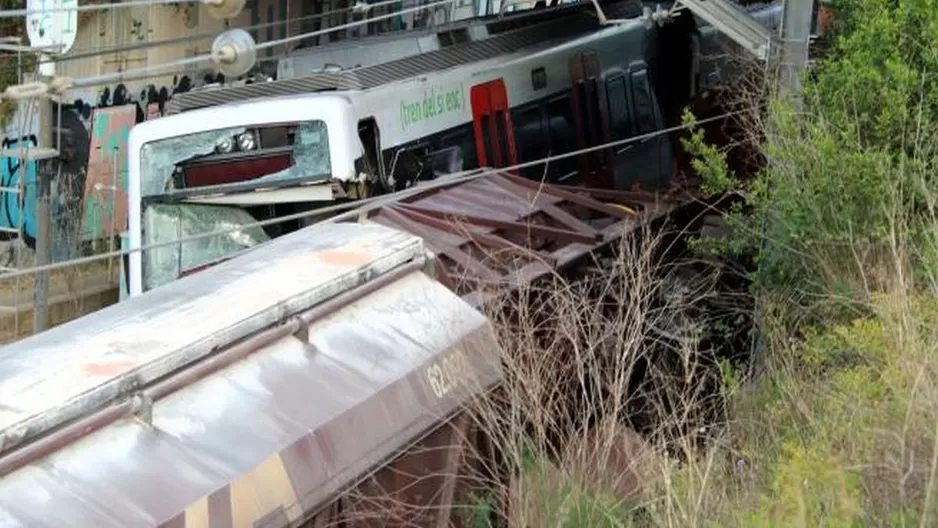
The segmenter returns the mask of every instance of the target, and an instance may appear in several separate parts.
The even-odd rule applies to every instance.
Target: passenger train
[[[521,170],[526,177],[609,188],[666,185],[675,168],[672,138],[652,134],[676,123],[683,107],[715,77],[700,67],[700,22],[685,10],[660,27],[642,15],[650,8],[635,0],[626,0],[603,5],[608,18],[626,21],[612,25],[600,25],[590,4],[543,8],[517,14],[466,21],[414,34],[374,37],[310,50],[281,69],[278,80],[208,89],[177,95],[168,103],[167,116],[136,125],[129,138],[127,249],[159,243],[408,187],[418,181],[478,167],[507,167],[640,135],[646,140],[584,153]],[[125,264],[125,294],[134,296],[302,225],[296,224],[248,228],[226,235],[131,253]],[[778,24],[778,6],[763,7],[763,22]],[[353,67],[327,63],[340,55]]]

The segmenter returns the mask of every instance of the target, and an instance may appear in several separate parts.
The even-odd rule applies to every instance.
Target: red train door
[[[584,149],[601,145],[610,141],[611,136],[609,126],[607,102],[601,76],[599,58],[595,51],[589,50],[572,57],[569,62],[569,71],[572,88],[572,101],[578,148]],[[588,185],[612,188],[608,149],[599,149],[582,154],[578,157],[581,172]]]
[[[517,164],[515,145],[506,89],[503,79],[493,81],[473,86],[470,91],[470,97],[472,109],[475,141],[479,166],[505,167]]]

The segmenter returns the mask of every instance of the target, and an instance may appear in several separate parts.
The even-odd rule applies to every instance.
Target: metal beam
[[[733,3],[727,0],[678,0],[680,4],[713,26],[717,30],[726,35],[736,43],[751,52],[761,60],[768,60],[775,40],[775,37],[770,30],[755,20]]]

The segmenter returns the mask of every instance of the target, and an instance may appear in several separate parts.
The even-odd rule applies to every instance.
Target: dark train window
[[[547,137],[544,132],[544,122],[541,107],[532,107],[521,112],[514,118],[516,144],[518,148],[519,162],[528,162],[541,159],[547,155]],[[543,166],[533,166],[522,169],[522,174],[533,177],[543,174]]]
[[[511,165],[509,153],[507,122],[504,111],[500,110],[495,112],[495,118],[497,133],[499,144],[499,151],[501,159],[501,166],[507,166]]]
[[[544,67],[540,67],[531,71],[532,83],[532,88],[536,91],[545,88],[547,85],[546,69]]]
[[[612,136],[612,140],[621,140],[631,136],[634,132],[631,129],[629,118],[627,94],[626,89],[625,78],[621,74],[607,79],[606,84],[606,91]]]
[[[491,119],[489,115],[481,115],[480,125],[482,133],[484,149],[484,160],[479,160],[480,164],[484,164],[492,167],[495,161],[492,148],[491,127]]]
[[[566,96],[552,100],[547,104],[548,124],[550,135],[550,141],[551,155],[556,155],[568,152],[576,148],[576,139],[574,135],[574,122],[570,99]],[[556,177],[564,176],[576,170],[576,160],[573,155],[563,159],[550,161],[549,174]]]
[[[464,168],[473,168],[477,167],[476,155],[474,142],[472,136],[471,129],[462,129],[448,134],[442,138],[440,148],[455,147],[460,147],[464,162]]]
[[[657,130],[654,107],[646,70],[645,69],[632,73],[631,78],[631,83],[634,108],[638,123],[638,134],[645,134]]]

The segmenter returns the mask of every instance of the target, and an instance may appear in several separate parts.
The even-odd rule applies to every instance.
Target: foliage
[[[682,116],[682,124],[691,130],[690,137],[681,139],[683,147],[691,156],[691,166],[702,178],[702,193],[708,197],[725,193],[733,190],[737,182],[736,178],[727,167],[726,159],[717,147],[709,144],[705,141],[703,131],[695,128],[695,120],[693,114],[685,110]]]
[[[724,389],[733,419],[706,452],[689,454],[687,463],[672,466],[660,494],[666,499],[653,511],[658,525],[799,526],[934,525],[938,514],[938,280],[938,224],[936,183],[938,120],[938,1],[853,0],[837,2],[838,22],[832,49],[805,83],[801,107],[789,101],[773,101],[761,118],[767,167],[747,182],[728,172],[721,154],[695,134],[684,143],[710,192],[737,192],[745,198],[746,207],[732,210],[726,219],[737,235],[729,242],[708,249],[726,252],[747,248],[758,256],[755,291],[763,306],[757,320],[765,344],[760,377],[747,379],[726,367]]]
[[[730,397],[734,420],[703,462],[699,459],[672,469],[671,486],[658,491],[668,499],[653,513],[658,524],[677,521],[689,526],[705,519],[721,526],[803,526],[932,525],[936,517],[935,491],[938,445],[938,387],[932,382],[938,374],[938,301],[933,292],[909,293],[874,294],[869,315],[841,324],[809,327],[803,340],[773,346],[772,369],[755,383],[734,385]],[[693,499],[699,510],[678,520],[672,511],[689,511],[686,505],[694,488],[701,490]],[[701,466],[712,466],[705,481]]]
[[[752,181],[741,181],[728,172],[720,153],[702,144],[697,135],[684,144],[695,158],[694,167],[712,191],[732,189],[745,196],[746,211],[736,210],[727,218],[737,235],[731,242],[735,251],[745,247],[757,252],[760,265],[756,285],[804,297],[815,297],[834,288],[866,297],[872,285],[859,283],[865,270],[877,266],[900,238],[922,244],[928,239],[935,184],[935,146],[938,133],[938,51],[932,44],[938,37],[938,11],[933,2],[886,2],[882,0],[859,0],[839,7],[839,35],[828,56],[805,82],[802,111],[785,101],[770,104],[765,120],[764,152],[769,163]],[[919,265],[931,265],[919,255],[906,255],[920,260]]]

